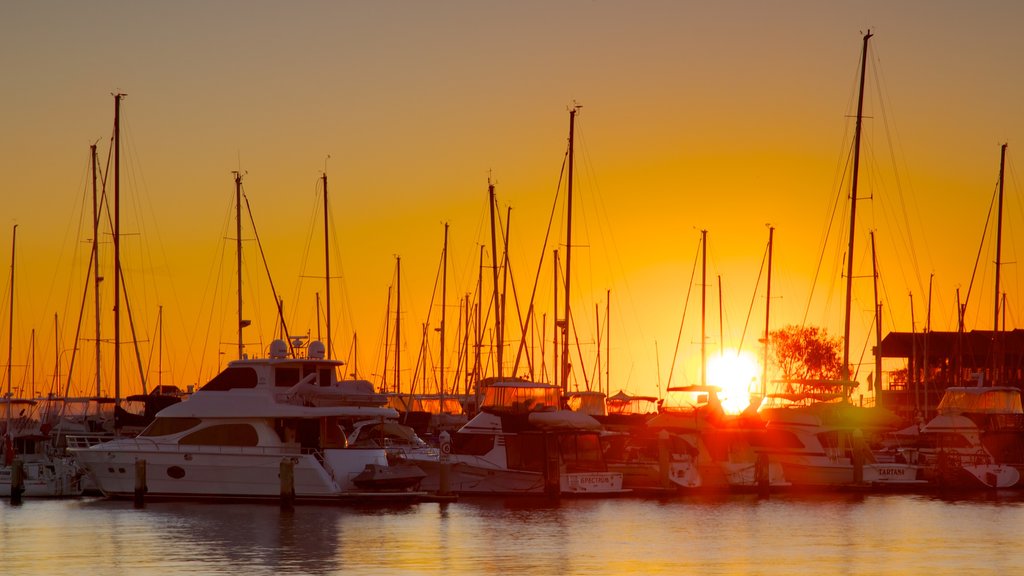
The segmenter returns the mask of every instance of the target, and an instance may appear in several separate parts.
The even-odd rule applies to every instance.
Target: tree
[[[785,383],[785,392],[842,393],[842,385],[839,381],[842,374],[841,339],[830,337],[825,329],[819,327],[791,325],[771,333],[771,358]]]

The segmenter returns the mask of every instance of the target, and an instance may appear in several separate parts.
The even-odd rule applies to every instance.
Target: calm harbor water
[[[682,497],[664,500],[631,498],[584,500],[463,499],[450,504],[424,503],[381,508],[301,505],[288,513],[271,504],[149,503],[137,510],[128,502],[87,499],[68,501],[26,500],[20,507],[0,502],[0,573],[11,575],[119,575],[220,574],[244,575],[319,574],[683,574],[846,575],[917,574],[939,575],[1024,573],[1024,493],[1004,492],[946,498],[935,495],[880,494],[774,495],[765,500],[753,495]]]

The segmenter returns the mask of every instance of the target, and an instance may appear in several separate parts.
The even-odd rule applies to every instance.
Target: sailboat
[[[908,486],[921,484],[920,467],[906,462],[880,460],[865,441],[865,434],[878,427],[891,425],[876,414],[867,414],[850,403],[849,353],[856,214],[866,73],[868,60],[868,45],[872,34],[869,30],[864,36],[859,81],[850,200],[849,240],[846,267],[846,289],[842,369],[841,380],[837,384],[843,391],[833,399],[841,402],[822,402],[822,398],[809,394],[794,396],[788,399],[789,404],[760,410],[767,421],[765,435],[759,438],[757,449],[782,465],[786,479],[798,488],[826,489],[847,486],[894,485]],[[769,394],[770,399],[781,400],[783,395]]]
[[[12,365],[15,271],[15,248],[17,236],[17,224],[12,231],[8,359],[5,371],[6,381],[6,390],[0,402],[3,412],[3,421],[0,433],[0,496],[18,500],[23,495],[30,497],[73,497],[82,495],[82,471],[73,458],[57,448],[49,429],[36,412],[37,402],[31,399],[14,398],[12,391]]]
[[[427,475],[422,484],[424,489],[459,494],[547,495],[552,496],[611,495],[624,492],[622,473],[607,470],[600,440],[602,426],[593,417],[561,408],[569,374],[568,341],[565,337],[561,371],[563,387],[504,376],[499,359],[498,377],[486,380],[480,412],[448,438],[442,433],[440,458],[409,455],[406,459],[421,466]],[[571,223],[574,130],[578,106],[570,109],[568,151],[568,210]],[[565,326],[569,324],[569,258],[567,253],[566,263]],[[571,247],[571,224],[567,233],[567,245]],[[489,191],[493,209],[493,186],[489,186]],[[496,325],[496,333],[501,339],[501,330]],[[495,293],[497,293],[497,276],[495,271]]]

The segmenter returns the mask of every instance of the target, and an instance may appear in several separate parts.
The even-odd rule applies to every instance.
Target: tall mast
[[[497,376],[499,380],[503,378],[503,332],[499,291],[498,284],[498,272],[495,212],[496,206],[495,192],[493,183],[489,180],[488,185],[490,212],[491,250],[492,260],[493,294],[495,321],[495,333],[497,368]]]
[[[705,325],[706,311],[706,262],[707,250],[706,246],[707,238],[707,230],[701,230],[702,259],[701,298],[701,342],[700,346],[701,354],[701,386],[707,386],[706,377],[707,366],[706,357],[706,329]]]
[[[851,377],[849,369],[850,335],[850,326],[851,314],[856,212],[859,170],[862,129],[864,93],[867,61],[868,42],[872,35],[870,29],[865,35],[863,41],[863,50],[854,141],[854,163],[852,177],[849,237],[846,294],[845,306],[843,363],[841,369],[842,379],[847,382]],[[848,401],[849,388],[843,383],[843,401]]]
[[[998,360],[999,354],[997,349],[999,332],[1000,292],[1001,245],[1002,233],[1005,156],[1008,144],[1004,143],[1001,147],[998,193],[998,209],[995,272],[995,283],[994,316],[992,345],[992,378],[993,386],[997,383],[999,364]]]
[[[571,312],[570,305],[572,226],[572,214],[574,163],[574,133],[575,117],[580,106],[576,105],[570,111],[570,118],[568,148],[567,208],[567,222],[565,264],[565,282],[562,353],[562,362],[561,367],[563,395],[568,395],[568,385],[570,369],[569,354],[569,334],[571,323]]]
[[[242,294],[242,230],[241,207],[241,192],[242,176],[239,171],[233,171],[236,196],[236,247],[237,301],[237,350],[239,359],[244,358],[244,352],[243,329],[246,323],[243,319]]]
[[[882,305],[879,299],[878,286],[878,281],[877,260],[875,248],[875,238],[873,230],[870,234],[872,253],[873,275],[873,290],[875,306],[875,362],[874,391],[876,401],[881,390],[882,380],[882,367],[881,338],[882,330],[881,326],[882,316]]]
[[[324,227],[325,272],[326,288],[326,330],[327,334],[326,341],[327,358],[332,357],[332,352],[331,337],[332,333],[331,320],[331,280],[330,271],[329,240],[328,188],[327,181],[327,176],[325,171],[322,176],[323,191]]]
[[[448,234],[449,228],[449,224],[445,222],[444,229],[444,244],[442,258],[442,289],[441,308],[440,331],[440,349],[439,388],[443,407],[443,399],[445,392],[445,344],[446,310],[447,262]]]
[[[773,246],[774,227],[769,226],[768,257],[766,292],[765,330],[764,343],[764,348],[763,369],[761,387],[761,397],[766,399],[767,393],[768,370],[770,335],[770,318],[771,286]]]
[[[9,315],[8,330],[9,334],[8,343],[8,353],[6,371],[7,380],[6,397],[8,400],[8,419],[11,416],[10,411],[11,405],[9,402],[12,397],[12,374],[13,348],[14,297],[15,277],[15,253],[17,225],[13,225],[12,234],[10,286],[11,286],[9,302]]]
[[[101,367],[101,320],[100,297],[100,286],[101,280],[99,264],[99,211],[97,181],[97,147],[94,143],[90,148],[91,153],[93,223],[93,243],[94,301],[95,327],[95,338],[96,346],[95,350],[96,390],[97,397],[102,396]]]
[[[480,389],[479,384],[481,376],[481,350],[483,334],[482,321],[482,283],[484,264],[484,256],[485,246],[481,245],[480,250],[478,269],[478,273],[476,319],[476,337],[474,361],[474,373],[475,377],[474,386],[474,392],[477,402],[475,406],[479,406],[479,397]]]
[[[388,296],[386,310],[384,337],[384,368],[382,378],[382,383],[381,388],[384,393],[388,391],[387,383],[389,352],[389,345],[391,309],[391,301],[392,287],[388,286]]]
[[[401,394],[401,389],[399,376],[400,374],[400,320],[401,308],[400,304],[401,286],[401,271],[400,264],[401,260],[399,256],[396,256],[396,287],[395,340],[395,351],[394,384],[396,394]]]
[[[557,316],[557,311],[559,303],[558,287],[559,283],[559,263],[560,265],[559,251],[555,248],[553,256],[553,293],[555,316],[553,324],[553,369],[554,383],[557,387],[560,383],[560,376],[561,366],[559,358],[560,351],[559,344],[559,337],[560,323]]]
[[[115,95],[114,152],[114,220],[113,242],[115,255],[114,260],[114,340],[115,368],[114,374],[115,384],[115,402],[120,403],[120,378],[121,374],[120,345],[120,317],[119,313],[121,282],[120,275],[120,242],[119,238],[120,228],[119,208],[120,200],[120,105],[123,94],[119,93]]]
[[[610,312],[610,288],[606,292],[606,355],[605,364],[606,396],[610,395]]]

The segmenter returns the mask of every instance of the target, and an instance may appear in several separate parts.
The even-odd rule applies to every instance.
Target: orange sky
[[[495,179],[502,210],[512,206],[511,260],[521,300],[531,289],[542,242],[565,148],[570,103],[580,102],[573,278],[574,312],[587,363],[592,365],[595,309],[612,290],[612,389],[652,394],[665,385],[701,230],[709,230],[708,347],[737,347],[751,301],[754,305],[744,347],[753,350],[764,320],[764,288],[755,288],[770,224],[776,227],[772,326],[808,321],[842,334],[843,283],[837,272],[846,237],[846,212],[840,212],[813,299],[810,293],[831,206],[849,188],[840,178],[850,145],[862,32],[873,30],[861,194],[858,210],[858,275],[870,274],[867,230],[877,231],[887,331],[910,329],[910,294],[919,329],[924,322],[929,275],[934,274],[932,329],[955,329],[956,289],[966,294],[997,177],[1000,143],[1009,142],[1003,278],[1010,327],[1018,326],[1020,225],[1024,220],[1015,163],[1024,126],[1024,81],[1019,74],[1024,8],[1015,2],[862,2],[841,6],[817,2],[586,2],[547,3],[174,2],[12,3],[0,19],[3,136],[0,140],[0,260],[4,266],[2,360],[6,362],[11,227],[18,224],[13,388],[30,391],[30,332],[36,329],[35,390],[49,390],[58,354],[64,383],[86,278],[88,186],[88,146],[96,141],[105,160],[113,121],[113,91],[124,92],[123,263],[152,384],[157,309],[164,307],[163,382],[185,385],[205,381],[234,353],[232,169],[246,172],[245,187],[292,334],[315,333],[314,292],[323,290],[318,178],[327,169],[336,242],[332,258],[336,354],[344,358],[358,332],[360,375],[378,380],[386,303],[397,254],[403,259],[403,377],[408,385],[441,253],[443,222],[451,224],[448,324],[458,323],[458,299],[475,288],[480,243],[487,243],[487,175]],[[261,356],[272,335],[274,306],[252,242],[246,242],[248,352]],[[967,312],[968,328],[991,329],[994,252],[986,246]],[[690,298],[673,384],[698,381],[699,299]],[[857,280],[851,355],[860,360],[870,319],[870,280]],[[93,341],[82,341],[72,380],[78,393],[90,391]],[[537,297],[551,324],[551,264],[545,261]],[[107,267],[103,308],[104,338],[112,338],[112,270]],[[124,372],[135,374],[134,352],[124,351]],[[723,289],[723,335],[718,328],[718,285]],[[92,337],[91,311],[81,329]],[[552,230],[564,244],[564,223]],[[132,375],[126,392],[139,391]]]

